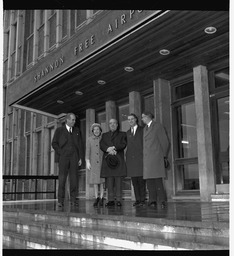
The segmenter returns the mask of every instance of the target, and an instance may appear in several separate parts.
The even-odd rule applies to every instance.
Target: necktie
[[[131,128],[131,132],[134,137],[134,128]]]
[[[72,128],[70,126],[69,131],[71,134],[72,132]]]

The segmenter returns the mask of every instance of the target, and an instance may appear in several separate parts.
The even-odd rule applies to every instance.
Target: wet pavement
[[[58,208],[57,204],[57,200],[41,201],[40,200],[34,201],[18,201],[14,202],[6,201],[3,202],[3,210],[8,208],[22,209],[27,210],[52,211],[68,213],[74,213],[94,215],[126,216],[131,217],[152,218],[156,218],[174,220],[179,220],[201,222],[222,222],[229,223],[229,202],[191,202],[187,201],[179,202],[168,202],[166,209],[161,209],[160,207],[152,208],[146,205],[144,206],[133,207],[133,201],[123,201],[121,208],[117,206],[109,207],[93,207],[93,200],[79,199],[79,207],[70,206],[69,202],[65,202],[64,208]]]

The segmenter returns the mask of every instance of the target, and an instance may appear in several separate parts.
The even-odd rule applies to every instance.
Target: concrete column
[[[86,144],[88,139],[91,135],[91,126],[95,121],[95,110],[93,109],[87,109],[86,112]],[[86,170],[86,199],[92,199],[94,196],[94,188],[93,186],[88,184],[89,176],[90,175],[88,170]],[[87,143],[86,146],[87,148]]]
[[[196,112],[197,128],[197,135],[198,157],[199,176],[200,188],[200,195],[201,201],[210,201],[212,196],[209,196],[215,192],[215,179],[213,161],[212,136],[211,138],[211,122],[210,113],[209,96],[208,73],[206,67],[201,65],[193,68],[194,83],[195,105]]]
[[[116,109],[116,105],[114,101],[107,101],[105,106],[106,108],[106,127],[108,132],[109,130],[109,121],[110,119],[115,118],[115,119],[117,118]]]
[[[154,80],[154,111],[155,119],[163,125],[167,134],[170,144],[169,150],[168,153],[168,157],[170,164],[170,168],[165,171],[167,175],[165,179],[165,183],[164,183],[167,194],[168,199],[170,199],[173,194],[174,196],[173,176],[172,167],[173,169],[172,162],[172,156],[171,143],[172,139],[171,130],[171,111],[170,90],[170,85],[169,81],[162,79],[158,79]]]

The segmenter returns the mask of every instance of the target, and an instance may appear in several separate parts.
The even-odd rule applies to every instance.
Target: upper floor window
[[[68,33],[68,12],[67,10],[63,10],[62,13],[62,38],[66,37]]]
[[[39,13],[39,20],[38,24],[39,22],[38,33],[38,57],[42,55],[44,52],[44,35],[45,19],[45,12],[44,10],[40,10]]]
[[[75,25],[77,27],[81,25],[87,18],[87,11],[85,10],[76,10],[75,14],[75,18],[76,22]]]
[[[33,62],[33,49],[34,31],[34,10],[26,10],[26,14],[25,31],[26,40],[27,56],[27,65],[28,65]]]
[[[51,10],[51,12],[49,16],[49,48],[50,48],[54,45],[56,44],[56,12],[55,10]]]

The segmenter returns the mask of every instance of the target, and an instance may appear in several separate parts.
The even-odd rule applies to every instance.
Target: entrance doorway
[[[211,94],[211,106],[212,116],[213,130],[214,158],[215,163],[216,185],[216,191],[224,193],[229,191],[229,144],[229,82],[229,70],[230,69],[226,68],[212,73]]]

